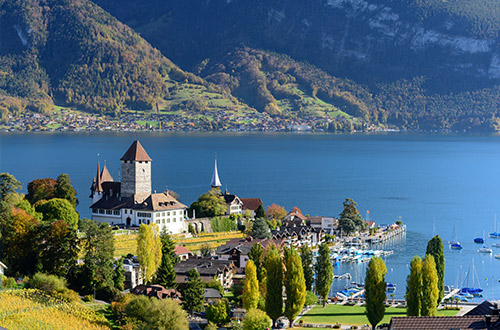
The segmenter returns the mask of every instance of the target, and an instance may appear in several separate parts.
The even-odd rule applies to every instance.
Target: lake
[[[243,198],[260,197],[266,206],[275,203],[283,206],[288,210],[297,205],[304,214],[337,217],[342,210],[342,202],[348,197],[355,200],[363,218],[369,212],[370,220],[385,224],[394,222],[399,216],[407,226],[407,234],[389,245],[396,253],[385,258],[388,270],[386,280],[397,284],[396,298],[404,295],[408,265],[414,254],[424,255],[427,242],[434,234],[439,234],[445,243],[446,270],[445,282],[450,285],[461,284],[466,274],[474,263],[477,274],[474,281],[485,290],[485,298],[497,297],[500,292],[500,261],[492,258],[500,249],[494,248],[492,256],[477,253],[478,246],[472,240],[486,234],[486,246],[494,242],[487,234],[494,230],[496,214],[500,215],[500,136],[397,134],[361,135],[283,134],[159,133],[114,133],[0,134],[0,172],[10,172],[25,185],[34,179],[48,177],[56,178],[60,173],[68,173],[77,191],[80,202],[78,209],[82,217],[89,217],[90,187],[96,172],[97,160],[107,165],[115,180],[119,179],[120,158],[137,136],[153,160],[152,164],[153,190],[162,191],[167,187],[179,194],[183,203],[189,205],[201,194],[208,190],[213,169],[214,153],[217,155],[222,188]],[[363,281],[365,264],[335,269],[336,273],[351,272],[357,281]],[[453,231],[465,249],[452,252],[446,243],[453,238]],[[468,286],[473,286],[471,273]]]

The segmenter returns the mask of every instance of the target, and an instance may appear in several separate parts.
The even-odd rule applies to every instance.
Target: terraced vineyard
[[[38,290],[30,289],[25,290],[11,290],[0,293],[0,326],[12,330],[41,330],[45,329],[49,330],[108,330],[112,328],[103,315],[98,314],[93,310],[79,303],[68,303],[58,299],[53,298]]]
[[[174,241],[179,245],[183,245],[190,250],[194,252],[200,250],[202,246],[206,244],[212,249],[214,249],[228,241],[235,238],[242,238],[246,236],[240,231],[235,232],[213,233],[204,233],[200,234],[196,237],[186,237],[182,234],[173,236]],[[120,234],[115,236],[115,257],[119,257],[130,253],[135,255],[137,246],[136,242],[137,236],[137,232],[130,232],[126,235],[124,231]]]

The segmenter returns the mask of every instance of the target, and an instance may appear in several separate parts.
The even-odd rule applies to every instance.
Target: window
[[[115,215],[120,215],[120,211],[118,210],[114,210],[113,213]]]
[[[176,218],[174,216],[173,221],[174,222],[176,222]]]
[[[165,216],[165,212],[162,212],[161,215],[164,216]]]
[[[111,215],[112,214],[112,210],[106,210],[106,213],[107,215]]]
[[[98,213],[98,210],[96,209],[92,209],[92,213]]]
[[[140,220],[139,218],[138,223],[141,224],[141,219]]]
[[[173,215],[175,216],[176,215],[176,211],[173,211]]]
[[[167,216],[170,216],[170,212],[167,212]]]
[[[127,214],[127,210],[124,210],[124,214]]]
[[[147,220],[147,224],[149,225],[150,224],[150,220]]]
[[[165,219],[162,219],[162,224],[165,224]]]
[[[104,214],[104,210],[103,209],[99,209],[99,214]]]
[[[170,223],[170,218],[168,218],[167,221],[167,223]]]

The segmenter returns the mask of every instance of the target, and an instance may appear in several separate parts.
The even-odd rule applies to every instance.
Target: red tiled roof
[[[192,252],[183,246],[176,246],[174,249],[174,253],[177,255],[186,254],[193,254]]]
[[[148,154],[147,153],[138,140],[137,140],[132,143],[132,144],[127,151],[120,160],[124,161],[152,161]]]
[[[104,166],[101,173],[100,177],[101,181],[101,183],[106,182],[113,182],[114,180],[110,173],[109,172],[105,164]]]
[[[259,206],[263,204],[260,198],[240,198],[243,204],[243,210],[249,209],[250,210],[256,211]]]

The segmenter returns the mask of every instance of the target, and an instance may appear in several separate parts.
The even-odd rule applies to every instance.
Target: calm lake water
[[[461,251],[452,251],[445,245],[446,268],[445,283],[451,285],[460,284],[474,262],[478,276],[474,279],[485,291],[485,298],[491,299],[500,297],[500,262],[491,255],[480,255],[472,239],[486,235],[486,243],[489,247],[494,241],[487,236],[494,229],[496,213],[500,224],[500,136],[419,135],[403,134],[375,135],[307,135],[267,134],[139,134],[138,137],[152,159],[153,189],[161,191],[167,187],[180,195],[183,203],[189,205],[201,194],[208,190],[212,173],[214,153],[217,153],[220,177],[224,188],[241,197],[260,197],[266,206],[276,202],[289,210],[297,205],[305,215],[338,216],[342,210],[342,202],[348,197],[355,200],[362,215],[370,210],[370,219],[382,223],[390,223],[400,216],[408,228],[406,236],[392,242],[388,248],[396,253],[385,258],[388,269],[386,280],[397,284],[396,297],[403,297],[409,262],[414,254],[425,254],[426,242],[436,233],[446,242],[452,239],[454,228],[458,239],[465,248]],[[119,178],[120,158],[136,137],[135,133],[63,133],[59,134],[0,134],[0,172],[10,172],[25,185],[33,179],[48,177],[56,178],[60,173],[68,173],[77,191],[80,202],[78,209],[82,217],[89,217],[90,189],[98,158],[107,165],[115,179]],[[357,281],[363,281],[365,264],[335,269],[337,274],[349,271]],[[493,254],[500,253],[500,249],[493,247]],[[342,287],[345,282],[336,282],[335,286]],[[472,273],[468,283],[472,287]]]

